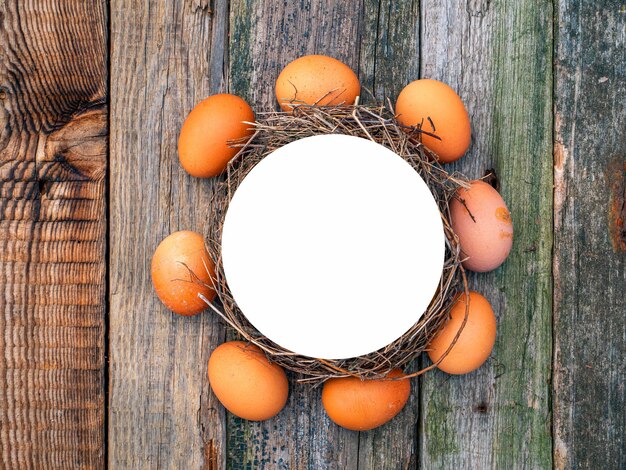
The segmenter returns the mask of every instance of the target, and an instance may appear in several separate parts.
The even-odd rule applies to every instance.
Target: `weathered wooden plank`
[[[495,272],[470,276],[472,287],[484,294],[493,305],[498,321],[498,334],[492,357],[480,370],[460,378],[435,371],[423,376],[420,459],[422,468],[549,468],[552,464],[551,417],[550,405],[552,285],[551,276],[552,224],[552,30],[553,11],[551,2],[517,1],[440,2],[425,0],[422,5],[422,77],[442,79],[458,91],[468,107],[472,124],[472,144],[468,155],[455,166],[471,177],[481,177],[489,168],[494,168],[499,179],[501,192],[512,213],[516,232],[513,250],[507,262]]]
[[[232,6],[231,27],[231,84],[233,91],[247,98],[259,109],[274,108],[273,83],[283,66],[294,58],[307,53],[323,53],[339,58],[358,71],[363,85],[380,100],[394,96],[405,84],[419,73],[419,3],[412,1],[365,1],[364,11],[354,11],[354,6],[338,2],[323,2],[306,8],[304,3],[272,9],[267,2],[238,2]],[[404,412],[384,428],[361,434],[345,431],[329,423],[321,406],[318,390],[302,386],[292,386],[292,396],[285,411],[277,418],[266,423],[248,423],[229,416],[229,467],[234,468],[374,468],[403,468],[415,465],[416,457],[418,397],[419,393],[418,382],[414,381],[413,394]],[[364,101],[372,101],[372,96],[363,90]],[[263,88],[254,85],[258,82],[269,84]]]
[[[359,57],[359,76],[364,87],[368,88],[378,102],[386,103],[389,98],[393,103],[401,90],[405,85],[419,76],[420,64],[420,1],[410,0],[369,0],[364,3],[365,8],[361,20],[361,29]],[[402,412],[383,427],[367,432],[359,433],[358,468],[364,469],[391,470],[416,468],[418,461],[419,380],[413,378],[411,395]],[[373,97],[368,93],[362,93],[365,102],[371,102]],[[417,360],[411,370],[416,370],[419,366]]]
[[[230,6],[230,87],[232,92],[240,95],[250,103],[255,110],[271,110],[277,108],[274,90],[276,79],[283,67],[292,60],[302,55],[315,53],[329,55],[347,64],[357,71],[359,62],[359,35],[361,7],[351,3],[334,0],[325,0],[317,2],[302,0],[281,3],[268,0],[234,0]]]
[[[228,20],[227,1],[182,0],[140,1],[115,0],[111,4],[111,107],[110,351],[109,463],[112,468],[223,468],[225,438],[223,413],[208,390],[207,365],[210,346],[221,342],[223,330],[213,315],[204,313],[192,318],[177,317],[158,302],[150,281],[150,259],[158,243],[174,230],[187,229],[205,233],[208,223],[206,215],[210,181],[190,178],[179,165],[177,154],[177,137],[184,118],[196,103],[210,94],[223,91],[226,80],[224,62]]]
[[[371,102],[373,95],[378,102],[387,104],[389,99],[393,103],[404,86],[419,77],[420,69],[420,2],[416,0],[366,0],[364,4],[359,41],[359,77],[363,87],[370,92],[362,91],[361,102]]]
[[[573,0],[562,0],[557,3],[556,65],[554,173],[555,177],[554,324],[554,462],[557,469],[626,468],[626,394],[624,390],[626,369],[626,210],[626,9],[621,1],[589,2]]]
[[[0,221],[0,404],[0,468],[102,468],[105,462],[104,421],[105,397],[105,290],[106,208],[105,203],[107,146],[107,11],[105,1],[76,1],[0,2]]]
[[[359,24],[361,17],[361,7],[349,2],[330,0],[318,2],[301,1],[280,3],[269,0],[233,0],[231,4],[230,61],[230,91],[246,98],[256,111],[275,109],[277,104],[274,94],[274,82],[285,64],[302,55],[317,53],[329,55],[345,62],[357,71],[359,62]],[[228,468],[239,469],[309,468],[350,469],[358,466],[358,433],[343,430],[329,421],[323,409],[320,389],[296,384],[292,376],[289,400],[285,409],[275,418],[261,423],[246,422],[228,415]]]

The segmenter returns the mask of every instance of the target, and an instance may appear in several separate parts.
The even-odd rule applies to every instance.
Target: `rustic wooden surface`
[[[554,462],[557,469],[626,468],[626,389],[626,44],[626,5],[621,1],[571,3],[560,0],[555,17],[557,27],[555,63],[555,131],[554,158],[555,171],[554,324]]]
[[[358,44],[351,39],[357,37],[359,15],[354,15],[354,6],[347,2],[312,2],[309,7],[302,2],[285,2],[282,6],[270,0],[231,0],[230,57],[229,77],[231,91],[242,96],[256,109],[272,109],[276,107],[273,86],[281,68],[291,60],[309,51],[333,52],[334,56],[356,69],[358,59]],[[296,385],[292,379],[289,401],[285,409],[276,418],[260,423],[247,422],[228,416],[228,468],[233,470],[241,468],[287,468],[327,466],[350,469],[358,467],[358,434],[333,426],[321,406],[321,389]]]
[[[335,0],[280,2],[265,0],[101,0],[56,2],[0,0],[0,435],[0,468],[101,468],[107,464],[111,468],[307,469],[488,468],[625,468],[626,274],[626,8],[622,2],[477,0],[462,2],[367,0],[357,3]],[[352,66],[367,89],[363,100],[394,98],[405,83],[420,76],[443,79],[459,92],[470,110],[474,136],[468,157],[452,167],[477,178],[493,168],[514,219],[517,241],[506,265],[490,274],[471,275],[472,286],[489,296],[498,316],[498,337],[492,358],[477,372],[457,378],[435,371],[413,382],[412,396],[403,413],[382,429],[357,434],[334,426],[323,413],[319,389],[292,384],[288,405],[278,417],[263,423],[248,423],[225,413],[210,391],[205,371],[209,354],[225,337],[224,328],[210,313],[183,319],[169,313],[153,295],[149,275],[149,259],[160,240],[176,229],[206,230],[207,195],[211,182],[189,178],[177,163],[176,140],[183,118],[196,102],[212,93],[230,90],[245,97],[258,110],[274,108],[273,83],[282,66],[297,56],[313,52],[333,55]]]
[[[111,2],[111,142],[110,277],[110,359],[108,451],[110,468],[198,468],[224,460],[225,426],[224,411],[209,392],[206,369],[210,350],[223,339],[223,330],[213,316],[206,314],[187,319],[168,312],[153,294],[149,267],[152,254],[161,240],[173,231],[185,229],[203,232],[207,229],[206,211],[210,181],[191,178],[179,167],[176,146],[182,119],[200,99],[225,88],[224,64],[227,17],[226,3],[209,4],[179,1],[148,2],[119,0]]]
[[[63,2],[43,1],[26,4],[0,1],[0,468],[101,468],[105,461],[105,353],[106,251],[107,75],[107,15],[103,2],[75,0]]]
[[[444,7],[438,0],[423,1],[422,56],[422,76],[440,79],[457,89],[467,105],[472,125],[472,143],[468,155],[453,166],[474,179],[494,168],[499,182],[499,189],[511,212],[515,230],[514,247],[505,264],[489,274],[471,274],[470,286],[485,295],[493,305],[498,321],[498,335],[491,359],[476,372],[458,378],[436,371],[423,377],[420,456],[423,468],[550,468],[552,457],[550,400],[551,396],[552,228],[552,11],[550,3],[536,0],[457,3]]]

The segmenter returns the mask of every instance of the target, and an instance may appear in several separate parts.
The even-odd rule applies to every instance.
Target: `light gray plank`
[[[110,340],[109,461],[110,468],[223,468],[225,463],[225,419],[219,405],[209,391],[206,364],[211,347],[223,339],[223,330],[215,316],[207,312],[192,318],[179,317],[169,312],[158,300],[151,285],[149,261],[158,243],[171,232],[184,228],[206,233],[210,181],[190,178],[179,165],[177,154],[177,137],[184,118],[196,103],[210,94],[224,91],[228,2],[165,0],[144,2],[115,0],[111,5],[111,121]]]

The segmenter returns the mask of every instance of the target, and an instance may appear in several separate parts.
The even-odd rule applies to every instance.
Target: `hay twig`
[[[428,133],[416,128],[408,128],[398,123],[391,107],[377,106],[363,106],[358,104],[351,106],[323,107],[303,105],[295,106],[293,113],[275,112],[259,113],[255,123],[249,123],[255,130],[252,138],[230,144],[241,149],[229,164],[225,176],[214,185],[209,209],[210,229],[207,238],[207,248],[216,267],[214,285],[222,308],[206,300],[212,310],[245,339],[259,346],[273,361],[286,368],[301,374],[300,382],[320,382],[332,377],[382,378],[392,369],[406,366],[426,348],[430,340],[445,322],[458,293],[464,291],[468,293],[467,279],[461,265],[462,257],[458,240],[449,222],[449,202],[459,187],[468,187],[467,180],[460,174],[448,174],[442,166],[433,159],[433,154],[421,144],[420,133]],[[439,207],[446,237],[446,257],[439,287],[426,312],[403,336],[379,351],[355,358],[336,360],[316,359],[295,354],[278,346],[255,329],[238,308],[226,282],[221,259],[221,236],[224,218],[230,201],[236,189],[251,169],[271,152],[295,140],[310,136],[335,133],[345,134],[365,138],[389,148],[402,157],[418,172],[430,189]],[[437,365],[433,365],[408,375],[414,378]],[[456,336],[455,342],[467,319],[468,309],[466,316]]]

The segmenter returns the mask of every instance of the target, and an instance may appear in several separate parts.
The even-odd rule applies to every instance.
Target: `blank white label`
[[[285,349],[314,358],[337,359],[355,357],[378,350],[400,337],[419,320],[433,298],[441,278],[445,253],[445,238],[439,210],[429,189],[415,170],[394,152],[369,140],[343,135],[320,135],[295,141],[271,153],[253,168],[236,190],[226,214],[222,237],[223,266],[230,290],[239,308],[259,331]]]

